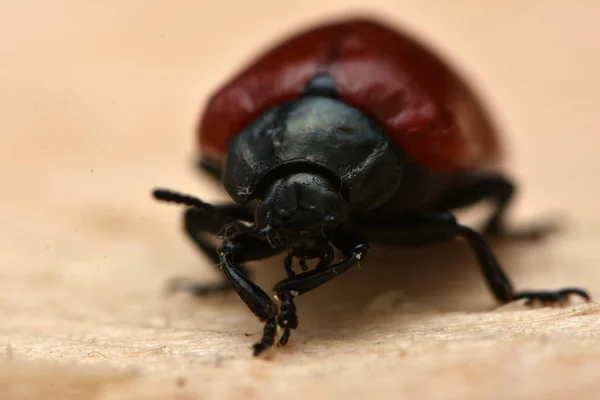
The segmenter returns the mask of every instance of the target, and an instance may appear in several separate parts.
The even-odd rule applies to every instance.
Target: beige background
[[[164,280],[176,275],[213,279],[218,275],[184,238],[179,229],[180,208],[152,202],[149,189],[160,184],[201,195],[206,200],[225,199],[224,194],[192,169],[193,126],[206,95],[259,48],[305,23],[346,10],[368,10],[410,28],[431,42],[469,75],[489,103],[511,147],[508,169],[523,184],[511,218],[522,222],[556,212],[566,223],[564,231],[545,243],[494,246],[518,288],[546,288],[579,284],[600,296],[600,210],[595,187],[599,170],[598,105],[600,101],[600,3],[591,0],[479,1],[258,1],[51,1],[0,1],[0,183],[1,191],[0,224],[0,399],[76,398],[329,398],[333,396],[426,399],[505,399],[596,398],[600,385],[600,307],[596,304],[528,310],[517,304],[498,309],[485,288],[471,254],[461,242],[422,251],[373,250],[366,263],[297,302],[302,323],[289,345],[269,360],[251,359],[248,346],[259,337],[261,327],[233,293],[202,301],[162,296]],[[266,288],[283,275],[279,259],[255,264],[258,282]]]

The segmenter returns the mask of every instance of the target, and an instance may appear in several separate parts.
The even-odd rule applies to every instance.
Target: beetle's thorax
[[[317,174],[307,173],[296,173],[274,180],[255,209],[256,228],[269,230],[270,239],[279,245],[295,249],[297,253],[309,253],[313,249],[320,247],[326,232],[339,226],[346,221],[348,209],[347,204],[341,195],[327,179]]]
[[[263,114],[241,131],[230,143],[223,176],[224,186],[235,202],[243,204],[257,198],[269,204],[271,196],[279,202],[278,185],[287,182],[274,183],[275,177],[281,177],[283,171],[289,176],[294,173],[308,172],[340,182],[334,188],[333,193],[343,190],[347,191],[345,197],[354,212],[369,212],[389,200],[399,187],[404,161],[402,150],[392,143],[384,132],[362,112],[339,100],[317,96],[306,96],[273,108]],[[287,177],[309,191],[318,189],[320,184],[313,185],[297,177]],[[272,193],[265,195],[268,185],[274,185]]]

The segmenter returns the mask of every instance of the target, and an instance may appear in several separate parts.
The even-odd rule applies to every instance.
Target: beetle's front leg
[[[280,339],[279,344],[284,346],[289,340],[292,329],[296,329],[298,325],[298,318],[296,312],[296,308],[293,302],[293,296],[287,292],[278,292],[275,296],[282,304],[280,313],[277,321],[277,325],[284,329],[284,332]],[[287,254],[283,261],[284,268],[289,278],[295,276],[292,266],[293,262],[293,254]]]
[[[349,269],[354,265],[365,258],[368,249],[368,245],[365,239],[357,233],[352,231],[338,231],[331,240],[335,247],[341,250],[345,257],[343,261],[335,264],[323,265],[319,268],[290,277],[279,282],[275,285],[274,290],[277,294],[287,292],[293,295],[294,297],[314,289],[341,274]],[[280,315],[284,315],[283,311]]]
[[[291,329],[296,329],[298,325],[298,318],[296,312],[296,308],[293,302],[294,297],[307,292],[318,287],[349,269],[365,257],[368,246],[364,241],[359,242],[338,242],[342,249],[346,249],[344,253],[346,257],[344,261],[331,265],[327,265],[323,264],[317,269],[291,276],[277,283],[274,288],[277,297],[282,301],[282,305],[278,318],[278,325],[284,328],[284,333],[281,338],[280,344],[285,345],[289,339]]]
[[[298,318],[296,312],[296,307],[293,301],[295,294],[290,293],[290,291],[281,290],[283,291],[276,291],[276,296],[282,303],[280,313],[278,319],[278,325],[285,329],[280,341],[280,345],[285,345],[289,340],[291,329],[296,329],[298,325]],[[331,263],[333,259],[333,249],[328,243],[323,246],[323,254],[320,255],[320,260],[316,267],[318,269],[327,268]],[[295,277],[296,275],[292,268],[293,255],[289,254],[284,258],[284,267],[289,278]],[[300,264],[302,271],[307,271],[308,268],[305,257],[300,259]]]
[[[278,314],[278,306],[263,290],[245,276],[240,267],[240,263],[254,259],[265,258],[261,255],[271,255],[273,250],[268,243],[246,234],[242,234],[229,239],[219,248],[220,266],[227,279],[247,306],[265,325],[261,341],[253,345],[254,355],[259,354],[273,345],[278,328],[277,320]]]
[[[279,292],[276,296],[282,303],[277,320],[278,327],[279,326],[285,330],[281,337],[279,343],[281,346],[286,345],[290,337],[291,330],[297,328],[299,323],[295,305],[293,301],[294,296],[289,292],[285,291],[283,292]]]
[[[298,319],[295,305],[293,301],[294,297],[313,289],[321,285],[347,270],[359,261],[364,259],[368,246],[363,238],[356,233],[347,231],[338,231],[331,242],[346,255],[346,260],[330,266],[333,255],[333,248],[328,244],[323,248],[324,252],[315,270],[296,274],[291,270],[292,256],[288,255],[284,260],[284,265],[289,277],[277,283],[274,288],[276,298],[282,302],[281,308],[276,322],[284,331],[279,343],[284,346],[290,338],[291,329],[298,328]]]

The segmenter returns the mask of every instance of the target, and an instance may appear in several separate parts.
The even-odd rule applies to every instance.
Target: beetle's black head
[[[266,229],[269,235],[269,239],[275,242],[277,246],[296,248],[304,248],[315,247],[315,242],[311,246],[310,241],[322,241],[327,231],[334,229],[346,221],[348,210],[348,206],[341,193],[339,187],[335,187],[330,180],[319,174],[302,172],[288,175],[275,180],[265,192],[264,196],[256,208],[256,227],[261,230]]]

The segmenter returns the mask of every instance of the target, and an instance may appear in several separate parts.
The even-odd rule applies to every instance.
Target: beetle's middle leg
[[[488,173],[484,174],[466,174],[456,178],[452,185],[428,206],[427,210],[442,212],[462,208],[487,199],[495,201],[495,209],[486,222],[483,230],[486,235],[499,238],[518,239],[539,239],[555,231],[557,226],[549,221],[544,221],[524,227],[508,227],[506,221],[506,213],[514,197],[515,191],[515,185],[506,177],[496,173]]]
[[[363,225],[363,230],[367,232],[367,236],[380,243],[399,246],[417,246],[452,240],[459,238],[464,239],[475,253],[481,270],[487,284],[497,301],[504,303],[520,299],[539,300],[545,303],[558,303],[566,299],[571,295],[577,295],[589,301],[589,296],[586,291],[579,288],[564,288],[557,290],[531,291],[516,291],[497,259],[483,237],[474,230],[466,226],[459,224],[451,213],[414,212],[369,225]]]

